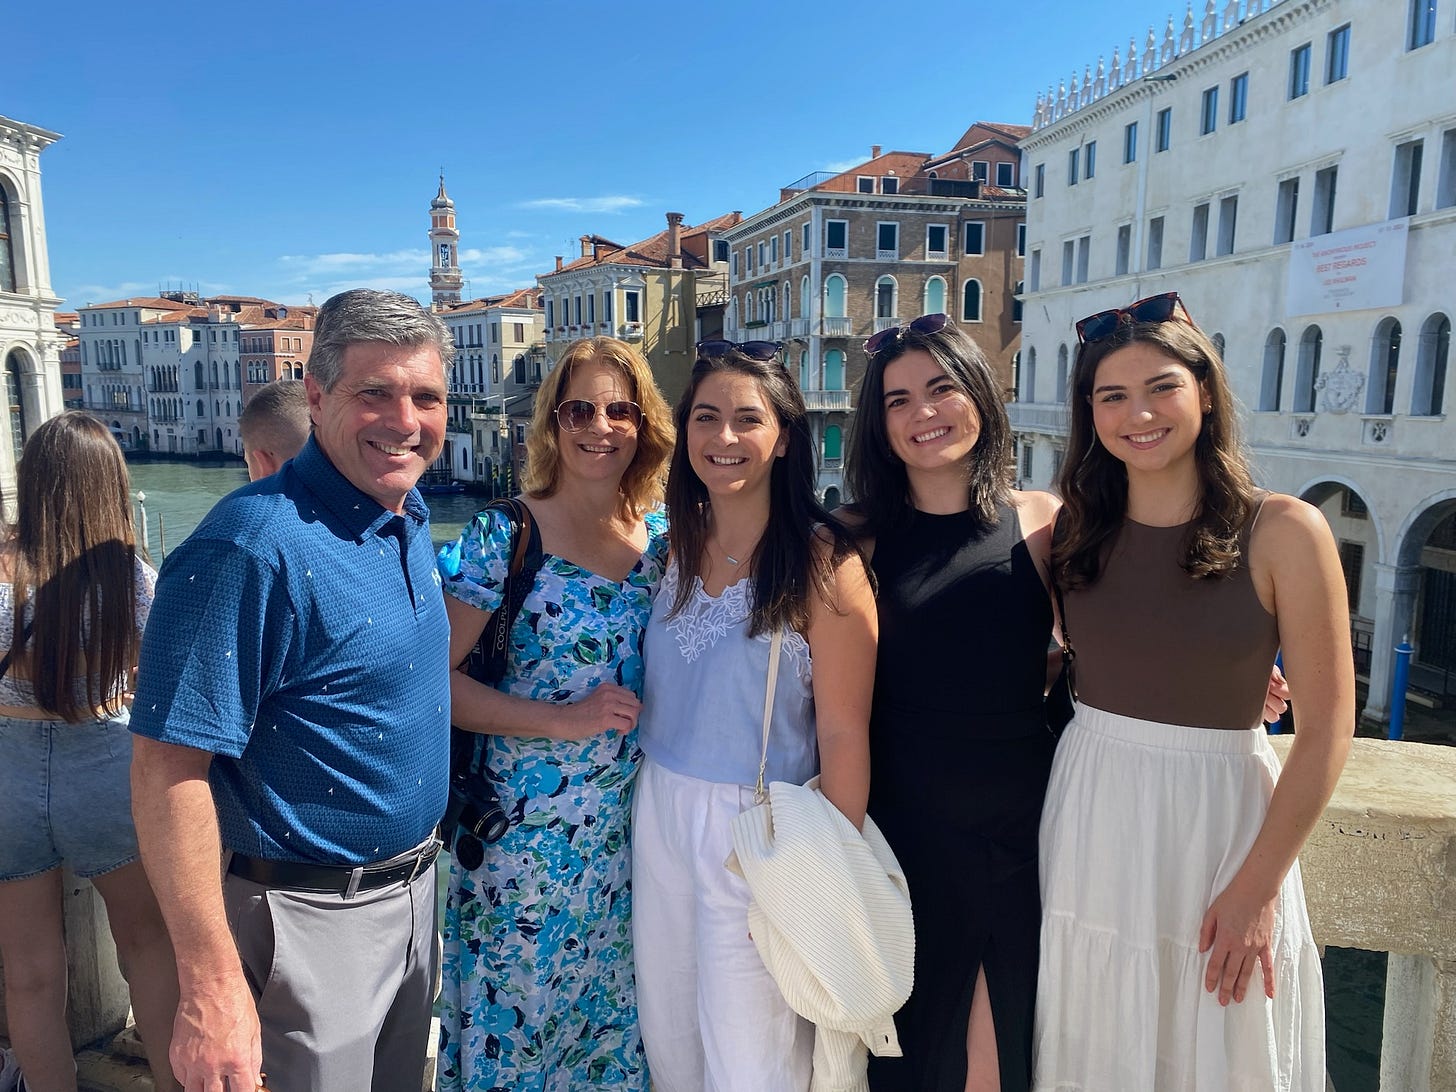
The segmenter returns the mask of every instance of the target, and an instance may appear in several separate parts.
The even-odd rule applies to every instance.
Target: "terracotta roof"
[[[187,307],[162,315],[149,317],[140,321],[144,325],[159,324],[185,324],[198,319],[205,319],[209,313],[206,308]]]
[[[1000,138],[1013,145],[1032,132],[1031,127],[1027,126],[977,121],[971,125],[953,146],[954,151],[964,150],[972,146],[984,143],[989,139]]]
[[[465,313],[476,313],[495,308],[539,309],[538,302],[540,289],[535,287],[517,289],[505,294],[484,297],[462,303],[452,307],[442,314],[447,316]]]
[[[53,318],[54,324],[58,327],[77,323],[79,320],[79,315],[75,312],[58,312],[53,312]]]
[[[87,305],[80,310],[127,307],[139,307],[151,309],[172,311],[187,309],[190,305],[158,297],[138,297]]]
[[[287,317],[279,319],[266,317],[250,318],[240,318],[239,325],[246,330],[289,330],[312,331],[314,323],[314,317],[311,313],[298,315],[290,313]]]
[[[545,277],[605,264],[624,265],[651,268],[668,268],[668,231],[666,227],[655,235],[627,246],[622,246],[597,236],[587,237],[595,250],[594,255],[581,257],[563,265],[562,270],[540,275]],[[684,269],[702,269],[710,267],[700,257],[681,247],[682,240],[731,227],[741,220],[741,212],[729,212],[698,225],[683,225],[680,229],[680,249]]]

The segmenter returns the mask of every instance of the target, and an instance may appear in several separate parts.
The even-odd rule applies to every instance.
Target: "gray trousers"
[[[224,876],[224,905],[255,1000],[262,1031],[263,1068],[271,1092],[414,1092],[422,1087],[438,965],[436,937],[436,873],[431,867],[412,880],[351,897],[271,888],[231,875]]]

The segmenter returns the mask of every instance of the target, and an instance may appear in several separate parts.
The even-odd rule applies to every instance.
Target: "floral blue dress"
[[[445,914],[438,1089],[448,1092],[569,1092],[596,1087],[645,1092],[650,1085],[638,1027],[630,927],[630,818],[633,786],[641,757],[636,729],[574,741],[482,735],[486,767],[512,823],[506,835],[486,850],[482,867],[468,872],[452,860]],[[623,582],[613,581],[548,554],[512,628],[504,692],[536,700],[566,702],[606,680],[643,693],[642,636],[667,557],[665,519],[658,513],[648,515],[649,547]],[[486,511],[465,529],[448,565],[441,559],[446,593],[487,613],[500,606],[510,550],[509,524],[499,512]]]

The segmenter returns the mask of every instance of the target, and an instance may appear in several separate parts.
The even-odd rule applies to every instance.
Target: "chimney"
[[[872,146],[871,153],[871,159],[877,159],[881,154],[881,146],[877,144]]]
[[[585,258],[593,256],[593,248],[590,235],[585,235],[580,236],[581,257]]]
[[[681,269],[682,265],[680,236],[683,219],[683,214],[676,212],[668,212],[666,216],[668,227],[667,254],[669,269]]]
[[[562,271],[563,265],[563,257],[558,255],[559,256],[555,256],[555,272],[559,272]]]

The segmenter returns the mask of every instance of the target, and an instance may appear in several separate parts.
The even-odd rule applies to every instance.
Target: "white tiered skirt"
[[[1081,705],[1058,745],[1040,828],[1041,885],[1043,909],[1033,1071],[1035,1089],[1107,1092],[1325,1092],[1323,987],[1318,951],[1311,935],[1297,862],[1279,891],[1274,937],[1275,997],[1267,999],[1257,967],[1244,1000],[1224,1007],[1202,985],[1208,957],[1197,950],[1203,914],[1241,866],[1261,826],[1280,768],[1262,727],[1241,731],[1209,730],[1138,720]]]

